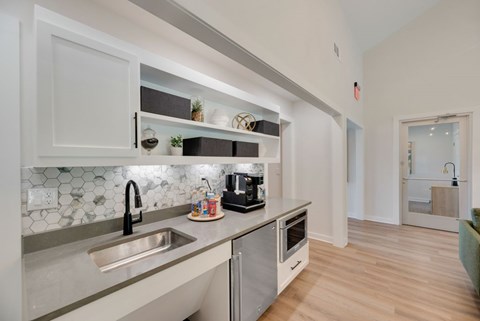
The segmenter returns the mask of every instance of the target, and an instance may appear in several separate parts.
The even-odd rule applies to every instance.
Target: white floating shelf
[[[277,114],[281,111],[279,106],[218,80],[174,62],[145,52],[140,58],[142,62],[140,66],[142,80],[192,95],[199,95],[206,99],[242,110],[252,112],[272,112]]]
[[[232,134],[253,137],[257,137],[267,139],[275,140],[277,141],[281,139],[277,136],[274,136],[261,133],[253,132],[248,131],[234,128],[221,126],[207,123],[203,122],[197,122],[189,120],[161,115],[145,112],[141,112],[138,114],[142,117],[142,122],[150,123],[179,128],[181,128],[205,130],[206,132],[211,131],[227,133]]]
[[[206,164],[236,164],[259,163],[278,163],[279,159],[275,158],[263,157],[255,158],[233,157],[214,157],[192,156],[188,156],[150,155],[142,155],[140,162],[145,165],[183,165]]]

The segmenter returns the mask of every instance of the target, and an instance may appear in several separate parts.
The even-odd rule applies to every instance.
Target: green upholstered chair
[[[472,221],[460,220],[459,223],[459,253],[460,259],[468,274],[478,295],[480,295],[480,235],[478,231],[474,228]]]

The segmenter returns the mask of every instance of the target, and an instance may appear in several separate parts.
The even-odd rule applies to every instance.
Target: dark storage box
[[[234,141],[233,144],[233,156],[236,157],[258,157],[259,155],[259,144],[257,143]]]
[[[147,112],[168,116],[190,120],[191,118],[190,100],[180,97],[159,91],[149,88],[141,86],[141,110]]]
[[[232,147],[232,141],[230,140],[212,138],[204,137],[196,137],[198,138],[183,139],[183,156],[224,156],[231,157],[233,148]]]
[[[268,135],[279,136],[279,124],[263,120],[259,120],[261,121],[257,121],[253,131],[255,132],[267,134]]]

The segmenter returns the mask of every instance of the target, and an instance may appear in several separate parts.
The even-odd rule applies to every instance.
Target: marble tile
[[[44,173],[44,174],[48,179],[52,179],[57,178],[60,174],[60,170],[59,172],[58,168],[52,167],[51,168],[47,168]]]
[[[39,220],[41,221],[37,221],[33,222],[30,228],[34,233],[37,233],[45,231],[48,225],[48,223],[44,220]]]
[[[72,181],[73,177],[70,173],[66,172],[64,172],[59,175],[58,179],[60,183],[65,184],[70,183]]]
[[[79,167],[77,167],[73,168],[70,172],[71,176],[75,177],[76,178],[81,178],[84,173],[84,172],[83,168]]]
[[[24,235],[81,224],[119,217],[123,216],[125,209],[124,199],[125,189],[128,180],[133,179],[139,186],[143,205],[142,210],[149,211],[190,203],[192,191],[208,188],[206,184],[201,178],[207,178],[214,192],[220,194],[225,186],[224,175],[235,172],[263,173],[264,168],[263,164],[238,164],[216,165],[154,166],[97,167],[22,168],[21,173],[22,196],[26,194],[28,188],[58,187],[59,193],[59,207],[54,209],[26,212],[26,196],[21,199],[23,230]],[[133,190],[130,197],[133,205]]]

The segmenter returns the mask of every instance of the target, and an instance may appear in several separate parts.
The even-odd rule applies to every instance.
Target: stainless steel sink
[[[162,253],[167,252],[197,240],[193,237],[170,228],[166,228],[125,240],[121,240],[90,249],[88,253],[94,262],[102,272],[107,272],[118,268],[127,264],[157,253]]]

